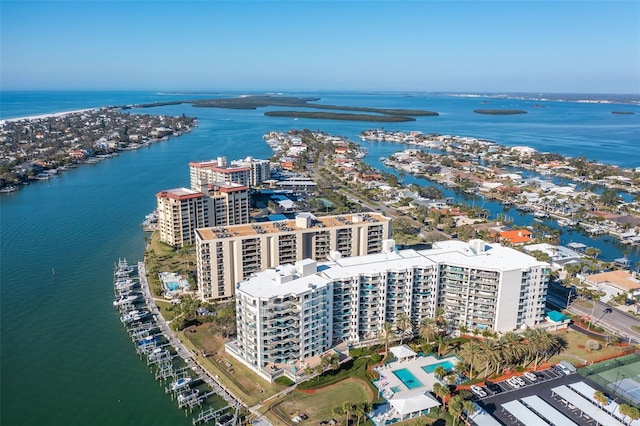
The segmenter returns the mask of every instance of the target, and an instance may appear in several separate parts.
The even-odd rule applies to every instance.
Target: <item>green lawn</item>
[[[550,362],[558,362],[561,360],[566,360],[578,366],[583,365],[585,361],[593,361],[608,356],[614,355],[622,352],[628,347],[623,347],[611,345],[605,348],[605,341],[600,341],[577,331],[571,330],[566,331],[562,330],[553,334],[559,335],[568,341],[568,347],[562,354],[554,356],[550,359]],[[590,351],[586,346],[587,340],[597,340],[600,344],[600,349]]]
[[[295,391],[288,395],[283,399],[271,405],[270,410],[282,420],[286,419],[292,425],[291,418],[298,414],[303,413],[309,416],[309,420],[305,420],[303,424],[314,425],[318,424],[321,420],[328,420],[336,417],[332,412],[333,407],[341,406],[346,400],[352,403],[365,402],[371,402],[372,398],[368,386],[359,380],[348,378],[334,385],[331,385],[324,389],[317,390],[313,393],[306,393],[302,391]],[[344,418],[335,418],[344,424]]]

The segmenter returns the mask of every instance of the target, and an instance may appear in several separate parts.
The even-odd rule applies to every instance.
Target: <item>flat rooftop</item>
[[[209,240],[234,237],[244,237],[257,236],[265,234],[273,234],[285,232],[293,232],[301,230],[321,230],[324,228],[345,228],[358,223],[352,221],[356,215],[361,218],[360,223],[377,223],[382,224],[391,220],[379,213],[364,213],[362,214],[348,214],[333,216],[324,216],[313,219],[309,227],[300,227],[296,225],[296,220],[294,219],[279,221],[254,223],[238,225],[227,226],[223,228],[219,227],[199,228],[196,231],[203,240]]]

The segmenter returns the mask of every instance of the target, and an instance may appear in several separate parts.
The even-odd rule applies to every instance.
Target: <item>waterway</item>
[[[177,105],[131,112],[197,115],[200,124],[192,133],[91,165],[83,166],[0,197],[0,235],[1,403],[0,423],[8,425],[112,425],[116,424],[161,425],[191,424],[137,356],[112,304],[112,271],[119,256],[133,262],[142,258],[144,243],[140,222],[156,205],[155,194],[160,190],[189,185],[188,163],[223,156],[233,159],[249,156],[266,159],[272,153],[261,137],[267,132],[307,128],[347,136],[357,142],[360,131],[376,127],[376,123],[358,123],[321,120],[263,117],[264,110],[228,110]],[[531,113],[523,116],[480,116],[470,111],[480,107],[480,100],[431,95],[411,98],[397,94],[318,94],[324,103],[358,106],[431,109],[443,113],[438,117],[422,117],[412,123],[386,124],[386,129],[411,130],[485,138],[509,145],[529,145],[539,149],[589,157],[631,168],[640,165],[640,154],[635,145],[640,138],[639,115],[611,115],[612,110],[636,110],[634,106],[548,102],[546,108],[526,108]],[[181,99],[186,96],[136,92],[1,92],[0,119],[93,107]],[[564,241],[579,241],[600,248],[604,259],[620,258],[624,251],[607,236],[592,242],[577,232],[563,235]],[[389,144],[368,145],[367,163],[383,168],[378,159],[405,147]],[[526,101],[491,100],[491,107],[522,108]],[[496,214],[503,212],[500,204],[484,200],[484,206]],[[516,224],[528,224],[531,218],[512,212]],[[425,180],[407,176],[404,182],[426,184]],[[639,256],[631,252],[630,257],[637,262]]]

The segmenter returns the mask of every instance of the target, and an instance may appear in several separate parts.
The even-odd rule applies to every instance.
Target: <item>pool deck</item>
[[[373,383],[379,390],[383,398],[390,399],[395,395],[401,394],[410,390],[406,386],[393,372],[394,370],[407,369],[423,384],[423,386],[411,389],[413,391],[420,389],[427,391],[432,391],[434,383],[442,383],[436,378],[434,373],[428,373],[423,370],[422,367],[440,363],[444,361],[450,361],[454,366],[459,360],[455,357],[450,357],[439,359],[430,355],[428,356],[418,356],[414,358],[399,361],[395,361],[375,369],[381,378]],[[401,390],[394,393],[390,388],[397,388]]]

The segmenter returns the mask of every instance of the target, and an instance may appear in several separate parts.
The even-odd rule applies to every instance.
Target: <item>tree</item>
[[[619,409],[620,413],[624,415],[626,420],[626,416],[630,418],[630,422],[629,423],[634,420],[636,420],[640,418],[640,411],[638,408],[625,404],[620,404]]]
[[[419,332],[420,337],[424,339],[429,343],[437,336],[437,326],[435,320],[432,318],[425,317],[422,321],[420,325]]]
[[[620,198],[616,190],[612,189],[605,189],[599,198],[600,203],[610,207],[618,204]]]
[[[402,346],[405,335],[412,336],[413,334],[413,327],[410,315],[404,312],[401,313],[396,316],[396,323],[399,331],[401,335],[401,339],[400,343]]]
[[[434,384],[432,389],[434,394],[439,398],[441,399],[442,403],[442,408],[441,410],[443,413],[446,407],[446,399],[451,393],[449,386],[442,384],[438,382]]]
[[[598,390],[594,393],[593,397],[596,402],[602,407],[608,405],[609,401],[609,399],[603,392]]]
[[[453,416],[453,422],[454,426],[457,424],[457,420],[462,416],[463,412],[465,412],[469,415],[475,412],[476,408],[472,401],[466,399],[461,395],[454,395],[449,402],[448,412]]]
[[[434,371],[435,376],[440,379],[444,378],[447,372],[447,370],[441,365],[440,365],[436,367]]]
[[[342,410],[345,415],[345,425],[347,426],[349,425],[349,421],[353,412],[354,408],[354,404],[348,401],[344,401],[342,405]]]
[[[597,259],[598,256],[601,252],[601,250],[594,247],[588,247],[585,251],[585,253],[586,255],[595,259]]]
[[[473,371],[475,364],[482,353],[482,349],[476,340],[470,340],[463,344],[460,351],[460,356],[469,364],[470,368],[470,379],[473,379]]]
[[[385,357],[389,356],[388,355],[388,346],[392,339],[392,326],[389,322],[385,322],[383,325],[382,329],[379,331],[378,335],[378,339],[385,347]]]

